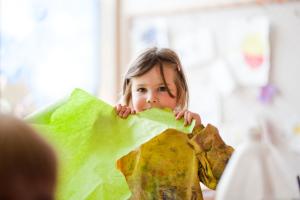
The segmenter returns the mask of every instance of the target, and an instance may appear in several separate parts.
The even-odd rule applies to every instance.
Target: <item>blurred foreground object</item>
[[[32,129],[22,121],[11,116],[5,115],[0,115],[0,199],[5,200],[17,200],[21,199],[32,200],[38,199],[53,200],[56,182],[57,172],[57,163],[55,154],[51,147]]]
[[[294,199],[300,199],[300,190],[297,180],[300,174],[300,152],[292,148],[289,141],[283,136],[285,135],[279,133],[275,125],[277,125],[268,118],[264,117],[262,121],[260,129],[254,129],[249,133],[249,137],[247,141],[237,148],[226,168],[217,188],[216,200],[241,200],[255,200]]]

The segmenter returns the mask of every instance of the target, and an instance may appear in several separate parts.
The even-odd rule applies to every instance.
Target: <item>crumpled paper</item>
[[[116,168],[116,161],[121,157],[161,133],[165,130],[171,128],[187,133],[191,133],[195,123],[185,128],[182,121],[176,120],[172,112],[158,109],[152,109],[130,116],[126,120],[118,117],[113,107],[80,89],[75,89],[72,93],[69,98],[43,111],[34,114],[26,120],[42,133],[55,148],[60,161],[59,172],[59,178],[56,196],[57,200],[66,200],[73,199],[80,200],[101,199],[110,200],[127,199],[131,196],[124,176]]]
[[[157,200],[170,199],[186,199],[201,200],[203,199],[199,183],[200,181],[211,189],[215,189],[227,162],[233,152],[233,148],[225,144],[218,132],[217,128],[210,124],[205,127],[203,126],[195,127],[192,134],[185,134],[179,131],[173,129],[169,129],[145,143],[138,148],[121,158],[117,162],[117,167],[124,175],[132,193],[130,200],[146,200],[153,199]]]
[[[169,199],[176,200],[198,200],[202,199],[202,196],[199,182],[200,182],[198,175],[198,162],[199,162],[193,149],[189,144],[189,140],[188,135],[173,129],[168,129],[161,134],[153,138],[117,161],[118,168],[125,176],[130,189],[133,193],[129,200],[148,200],[152,199],[159,200]]]

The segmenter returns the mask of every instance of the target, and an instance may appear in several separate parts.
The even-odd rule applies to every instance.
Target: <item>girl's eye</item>
[[[167,91],[167,87],[165,86],[160,86],[158,89],[158,91],[162,92],[166,92]]]
[[[142,93],[146,92],[146,88],[138,88],[137,91],[138,92]]]

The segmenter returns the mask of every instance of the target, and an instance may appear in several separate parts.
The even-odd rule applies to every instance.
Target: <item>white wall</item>
[[[258,101],[258,90],[254,88],[244,88],[236,89],[230,96],[223,98],[220,106],[221,110],[222,125],[220,127],[222,136],[233,144],[237,144],[245,137],[243,137],[250,127],[254,125],[262,114],[271,117],[276,122],[281,125],[282,131],[291,131],[295,125],[299,126],[300,122],[300,81],[299,77],[300,73],[300,1],[282,4],[274,4],[263,6],[251,6],[212,11],[197,15],[203,19],[208,26],[215,30],[219,29],[221,31],[217,35],[218,40],[222,39],[222,29],[229,20],[246,17],[250,18],[256,16],[268,16],[271,25],[270,34],[270,45],[271,55],[270,60],[271,66],[269,78],[269,82],[277,88],[278,92],[271,103],[267,104],[263,104]],[[196,77],[198,72],[190,71],[190,78]],[[191,94],[191,100],[193,101],[193,94]]]

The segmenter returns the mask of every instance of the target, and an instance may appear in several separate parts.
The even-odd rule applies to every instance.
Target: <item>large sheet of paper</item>
[[[173,128],[187,133],[192,132],[194,123],[188,127],[184,127],[183,121],[176,121],[172,112],[167,110],[153,109],[130,116],[126,120],[117,116],[114,107],[79,89],[75,89],[72,93],[69,98],[45,110],[30,116],[27,120],[46,137],[56,150],[60,161],[59,170],[59,179],[56,197],[58,200],[81,199],[79,200],[98,199],[113,200],[124,199],[128,199],[130,193],[124,177],[116,168],[116,160],[169,128]]]

